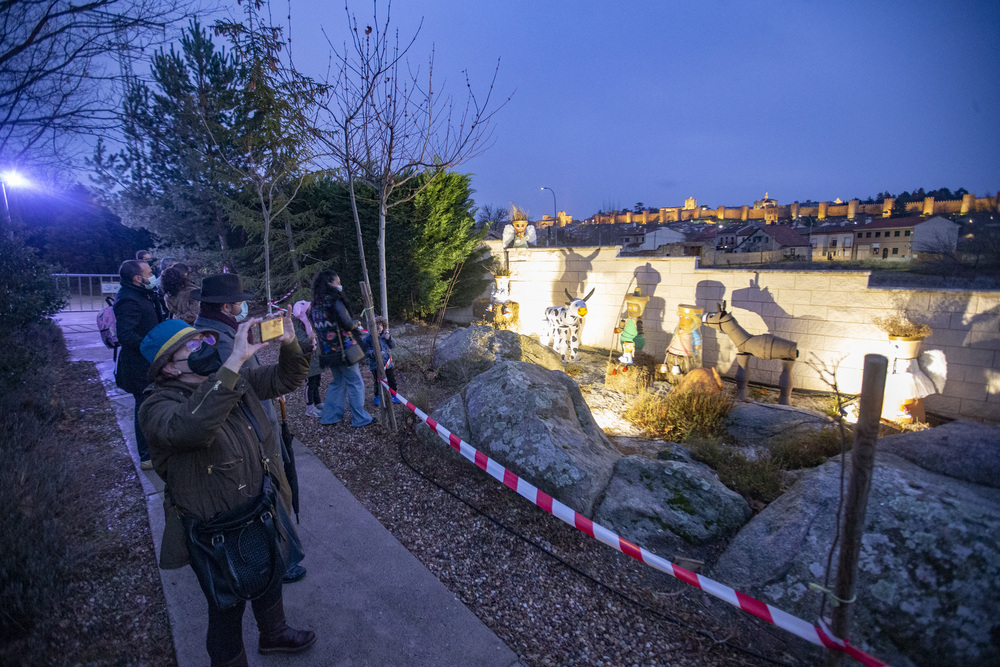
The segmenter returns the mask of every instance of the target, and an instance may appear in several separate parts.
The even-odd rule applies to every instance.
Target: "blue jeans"
[[[365,389],[359,368],[357,364],[350,366],[335,366],[331,367],[332,375],[332,380],[327,390],[321,416],[321,424],[326,425],[338,423],[344,418],[345,410],[345,397],[350,406],[352,415],[352,426],[357,427],[365,426],[373,421],[372,416],[364,409],[365,395]]]

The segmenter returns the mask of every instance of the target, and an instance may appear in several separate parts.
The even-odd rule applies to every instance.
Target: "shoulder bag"
[[[205,520],[179,512],[184,526],[191,565],[208,600],[219,609],[230,609],[243,600],[252,600],[260,597],[284,574],[289,540],[279,518],[276,493],[271,477],[265,470],[261,491],[258,496],[237,507]],[[262,437],[259,425],[249,409],[241,400],[238,404],[251,423],[260,443]]]

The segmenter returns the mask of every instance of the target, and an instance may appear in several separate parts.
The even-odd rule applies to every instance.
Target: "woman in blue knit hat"
[[[166,485],[164,506],[166,519],[159,567],[169,570],[191,564],[205,593],[209,608],[206,646],[213,666],[245,666],[247,660],[242,638],[243,599],[223,602],[195,539],[197,529],[265,498],[272,487],[290,503],[289,487],[282,468],[277,438],[259,401],[292,392],[305,380],[310,361],[296,340],[290,319],[286,314],[277,365],[241,370],[246,360],[269,343],[253,344],[247,334],[260,319],[245,320],[237,328],[233,351],[223,363],[216,346],[218,334],[195,329],[178,320],[168,320],[155,327],[144,340],[140,349],[151,365],[148,373],[151,384],[139,413],[140,425],[148,439],[154,467]],[[259,630],[259,653],[296,653],[310,647],[316,640],[315,632],[294,630],[286,624],[281,591],[284,563],[274,562],[260,590],[254,593],[252,606]],[[288,539],[277,520],[273,529],[274,546]]]

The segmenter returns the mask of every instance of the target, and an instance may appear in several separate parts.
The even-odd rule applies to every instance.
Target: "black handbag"
[[[260,597],[284,574],[289,555],[290,542],[288,530],[281,515],[274,482],[267,472],[265,464],[262,486],[258,496],[235,508],[222,512],[207,520],[180,512],[182,522],[185,528],[191,565],[208,600],[217,607],[224,610],[235,606],[243,600],[252,600]],[[241,398],[237,405],[249,422],[261,447],[261,460],[266,461],[267,457],[262,447],[264,440],[260,425],[250,409]]]
[[[219,609],[229,609],[244,600],[252,600],[262,596],[285,571],[284,557],[280,544],[288,541],[282,534],[276,506],[276,493],[270,477],[265,474],[261,492],[257,497],[233,509],[206,520],[182,513],[181,518],[185,528],[191,565],[208,600]]]
[[[340,337],[341,347],[341,354],[344,365],[348,366],[352,366],[358,363],[366,357],[366,355],[359,342],[353,339],[353,334],[351,339],[353,344],[346,345],[343,337],[338,327],[338,337]]]

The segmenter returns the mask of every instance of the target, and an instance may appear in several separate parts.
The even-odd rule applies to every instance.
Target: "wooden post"
[[[846,498],[834,594],[838,600],[853,600],[855,578],[874,463],[875,446],[878,435],[888,363],[886,356],[868,353],[865,357],[858,421],[855,430],[855,439],[852,455],[852,468]],[[832,613],[832,631],[838,638],[845,639],[849,633],[851,602],[837,602]],[[843,654],[830,652],[826,662],[828,667],[839,664]]]
[[[392,396],[381,382],[385,379],[385,362],[382,357],[378,331],[373,308],[373,300],[370,288],[367,282],[361,281],[360,286],[365,312],[367,327],[373,342],[373,347],[376,363],[377,388],[379,393],[383,415],[388,417],[388,421],[393,432],[397,432],[397,425],[393,408]]]

